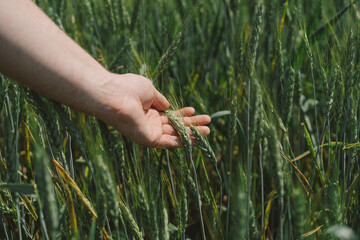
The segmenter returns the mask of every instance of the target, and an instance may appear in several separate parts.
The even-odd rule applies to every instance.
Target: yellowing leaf
[[[272,201],[274,196],[275,190],[272,190],[269,201],[267,205],[265,210],[264,229],[262,231],[262,238],[260,239],[265,239],[265,234],[268,224],[270,212],[272,204]]]
[[[25,207],[29,212],[35,221],[37,221],[38,217],[38,216],[34,208],[30,202],[26,195],[21,194],[20,196],[19,194],[19,196]]]
[[[67,193],[67,202],[69,215],[69,219],[72,232],[73,237],[78,235],[78,231],[77,224],[76,215],[75,213],[73,201],[70,190],[64,182],[62,182],[62,184]]]
[[[60,176],[62,177],[65,182],[71,186],[71,187],[75,192],[77,196],[80,200],[90,212],[93,216],[93,217],[97,218],[97,215],[94,210],[89,201],[84,195],[81,191],[80,189],[75,182],[71,177],[66,171],[56,160],[52,159],[52,163],[54,164],[58,171]]]

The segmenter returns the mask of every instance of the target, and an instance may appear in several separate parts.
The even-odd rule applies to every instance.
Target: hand
[[[110,124],[121,133],[128,138],[133,141],[147,147],[176,148],[182,146],[181,141],[175,129],[171,126],[167,117],[162,114],[162,111],[166,110],[171,106],[166,98],[156,90],[151,81],[144,77],[133,74],[126,74],[120,75],[114,74],[110,74],[109,78],[99,89],[104,108],[97,116]],[[175,112],[185,123],[185,125],[192,125],[196,126],[200,133],[207,136],[211,130],[206,126],[202,126],[211,122],[210,117],[206,115],[192,116],[195,112],[195,109],[191,107],[186,107]]]

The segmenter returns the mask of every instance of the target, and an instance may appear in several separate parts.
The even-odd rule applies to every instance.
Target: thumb
[[[155,89],[155,93],[153,99],[152,106],[159,111],[163,111],[168,109],[170,107],[170,103],[168,101],[159,91]]]

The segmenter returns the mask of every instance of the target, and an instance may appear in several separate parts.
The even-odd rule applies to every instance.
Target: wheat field
[[[359,133],[360,127],[360,4],[350,0],[255,0],[172,0],[134,1],[112,0],[34,0],[52,20],[107,69],[120,74],[131,72],[148,77],[170,101],[173,109],[192,105],[199,114],[211,114],[210,134],[206,139],[191,127],[198,144],[194,147],[182,122],[170,111],[163,113],[168,117],[182,139],[183,149],[164,149],[146,148],[132,143],[104,122],[43,97],[0,74],[0,239],[282,239],[357,239],[360,235]]]

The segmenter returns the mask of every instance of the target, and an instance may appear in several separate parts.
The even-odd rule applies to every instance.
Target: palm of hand
[[[156,145],[160,145],[161,141],[160,139],[162,139],[165,134],[165,133],[163,130],[163,124],[161,116],[162,116],[160,112],[157,110],[153,108],[150,108],[145,114],[146,124],[151,131],[151,135],[149,137],[149,141],[152,146],[152,144]]]
[[[117,75],[115,81],[109,81],[107,87],[110,96],[107,101],[110,106],[111,111],[108,122],[112,125],[121,133],[133,141],[147,147],[175,148],[181,146],[180,137],[170,123],[168,118],[161,113],[170,107],[169,103],[163,95],[159,93],[148,79],[134,74],[126,74],[124,75]],[[194,108],[190,107],[186,107],[175,112],[187,126],[192,125],[196,126],[200,133],[207,136],[210,132],[208,126],[202,126],[211,122],[210,116],[204,115],[192,116],[195,112]]]

